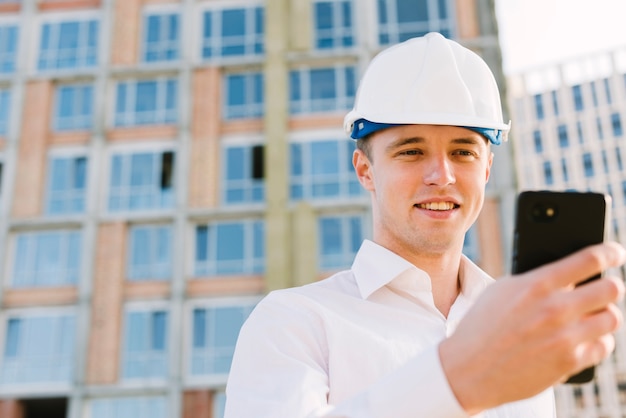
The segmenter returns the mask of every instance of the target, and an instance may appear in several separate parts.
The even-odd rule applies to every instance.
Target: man
[[[614,345],[612,334],[622,321],[614,303],[622,297],[624,287],[617,278],[605,278],[575,289],[574,285],[600,271],[622,264],[626,258],[625,249],[614,243],[586,248],[579,253],[525,274],[494,281],[462,254],[464,236],[481,210],[493,156],[489,147],[506,139],[510,126],[503,123],[498,89],[490,69],[476,54],[434,32],[389,48],[373,60],[361,81],[354,109],[346,116],[345,125],[358,144],[352,160],[361,185],[372,195],[373,240],[363,242],[351,269],[311,285],[273,292],[260,303],[242,328],[227,388],[226,418],[290,418],[323,417],[378,418],[488,417],[509,418],[554,417],[555,411],[551,386],[608,356]]]

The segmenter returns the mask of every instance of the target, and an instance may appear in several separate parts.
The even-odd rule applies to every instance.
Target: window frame
[[[112,104],[112,109],[109,124],[113,129],[120,129],[162,126],[176,126],[180,118],[180,92],[179,77],[172,75],[161,75],[163,76],[149,77],[127,78],[115,80]],[[138,105],[137,92],[140,83],[151,83],[155,82],[155,109],[136,111]],[[172,108],[167,108],[170,101],[174,103]],[[169,96],[170,81],[173,91]],[[124,98],[119,98],[124,88]],[[118,109],[123,102],[123,109]],[[144,117],[147,121],[142,121]]]
[[[9,289],[23,289],[34,288],[42,290],[51,289],[61,287],[77,287],[81,280],[83,264],[81,251],[84,238],[82,230],[77,228],[57,228],[53,229],[33,230],[17,231],[11,234],[9,243],[8,260],[6,267],[6,271],[5,286]],[[54,234],[56,233],[61,234],[63,240],[62,247],[66,251],[63,255],[67,256],[73,254],[73,252],[67,252],[72,249],[70,240],[73,238],[69,234],[75,234],[78,246],[77,250],[79,253],[74,266],[68,265],[68,259],[65,259],[61,269],[65,274],[63,281],[48,283],[37,282],[37,277],[44,273],[34,269],[29,272],[29,280],[23,283],[15,283],[18,252],[18,239],[22,237],[29,240],[40,239],[42,234]],[[25,255],[27,264],[32,265],[38,264],[37,257],[39,241],[33,242],[25,242],[30,251]],[[35,256],[32,255],[33,251],[32,246],[35,246]],[[71,280],[73,276],[75,280]]]
[[[257,0],[253,1],[234,0],[227,2],[206,2],[198,8],[198,21],[199,34],[197,42],[197,53],[198,61],[202,63],[225,62],[233,61],[242,62],[261,62],[265,54],[266,27],[265,26],[266,6],[264,2]],[[231,35],[231,37],[242,37],[244,42],[236,43],[223,42],[223,35],[215,36],[221,31],[224,11],[233,11],[243,9],[245,14],[245,35]],[[223,55],[222,47],[230,44],[235,47],[239,46],[245,50],[242,54]],[[211,13],[211,34],[207,37],[205,23],[207,13]],[[259,20],[256,15],[258,9],[261,15]],[[260,21],[260,29],[256,26]],[[256,39],[260,34],[261,40]],[[204,53],[207,48],[209,53]]]
[[[190,300],[186,304],[184,311],[184,338],[183,347],[184,351],[183,360],[183,375],[185,387],[200,387],[221,390],[226,384],[228,373],[215,373],[211,374],[195,375],[191,373],[193,357],[194,335],[195,330],[194,317],[194,311],[197,309],[212,309],[236,307],[243,307],[248,310],[245,320],[250,314],[255,307],[262,299],[263,295],[252,295],[248,296],[242,296],[220,297]],[[231,353],[234,353],[234,344]],[[206,340],[207,335],[203,336]]]
[[[317,252],[318,260],[317,267],[319,272],[328,272],[349,269],[364,239],[369,236],[368,229],[368,217],[366,213],[360,212],[345,212],[341,213],[322,213],[317,219],[316,227],[318,236],[318,244]],[[340,248],[340,252],[325,256],[323,247],[324,243],[322,224],[323,220],[338,220],[341,237]],[[356,244],[356,248],[352,248],[352,222],[357,219],[360,223],[360,240]]]
[[[160,223],[137,223],[128,225],[127,238],[127,257],[125,279],[130,282],[169,281],[173,278],[173,267],[175,255],[174,234],[174,227],[172,224]],[[142,270],[136,271],[141,268],[138,266],[133,266],[133,250],[135,249],[134,242],[135,237],[133,233],[139,230],[146,230],[149,235],[148,242],[149,274],[140,274]],[[158,237],[155,237],[161,229],[165,229],[165,232],[170,236],[166,238],[169,253],[166,262],[165,266],[160,266],[159,248],[162,243],[157,243]]]
[[[358,70],[356,66],[344,64],[337,64],[323,67],[308,67],[300,66],[290,69],[288,76],[289,93],[288,104],[290,117],[306,116],[324,114],[344,113],[348,110],[352,108],[356,95],[357,74]],[[310,86],[316,82],[312,78],[317,74],[322,75],[321,71],[333,71],[333,97],[326,97],[318,98],[312,96],[313,90]],[[294,95],[299,96],[294,99]]]
[[[106,397],[92,398],[88,400],[88,416],[91,418],[98,418],[102,417],[93,410],[94,406],[101,402],[109,402],[109,404],[104,406],[105,410],[103,417],[130,418],[166,418],[173,415],[169,413],[170,407],[170,403],[167,395],[135,395],[129,396]],[[117,401],[122,402],[138,401],[141,402],[139,411],[142,412],[138,415],[118,415],[119,409],[111,409],[120,407],[114,403]],[[163,414],[155,414],[155,411],[159,411]],[[138,410],[134,408],[132,411],[134,413]],[[115,412],[113,415],[111,412]]]
[[[49,152],[47,159],[47,175],[48,179],[46,183],[45,198],[45,212],[46,216],[56,216],[79,215],[85,214],[87,210],[88,194],[90,182],[90,169],[89,171],[90,160],[87,149],[81,148],[72,148],[54,149]],[[56,159],[70,159],[75,161],[82,158],[85,158],[84,186],[82,192],[82,205],[82,210],[76,211],[71,210],[58,212],[51,211],[51,200],[53,196],[52,184],[54,177],[52,172],[53,168],[53,161]],[[72,189],[71,194],[80,194],[80,189]],[[65,194],[70,193],[66,189],[61,193]],[[67,205],[66,201],[63,205]],[[75,177],[73,180],[77,180]]]
[[[191,269],[189,276],[193,279],[207,279],[248,276],[255,276],[264,274],[266,269],[266,254],[264,245],[267,234],[267,227],[264,219],[255,216],[246,218],[212,220],[205,222],[196,222],[191,227],[192,246],[193,250],[190,255],[191,261]],[[238,226],[242,226],[243,240],[243,259],[233,260],[218,260],[217,250],[220,246],[220,239],[217,228],[227,226]],[[198,228],[207,227],[206,234],[207,243],[199,244]],[[199,245],[206,246],[206,254],[202,255],[207,258],[199,260],[198,256],[200,251]],[[259,240],[261,253],[257,258],[256,249],[257,240]],[[236,265],[242,268],[237,271],[232,271],[231,265]],[[257,232],[262,236],[256,236]]]
[[[249,70],[251,71],[231,72],[224,73],[222,77],[222,90],[223,94],[222,101],[222,119],[229,122],[250,119],[261,119],[265,113],[265,104],[264,75],[263,71],[259,71]],[[243,77],[244,89],[244,104],[230,104],[230,83],[233,77]],[[257,90],[260,86],[260,98],[256,97]],[[238,109],[243,107],[243,111]]]
[[[58,307],[44,307],[14,308],[5,310],[0,313],[0,346],[2,350],[0,357],[0,370],[5,370],[5,350],[7,342],[7,331],[9,320],[14,319],[49,317],[57,318],[66,316],[73,320],[74,324],[73,335],[68,343],[70,348],[69,360],[68,364],[70,369],[68,373],[70,376],[68,380],[64,382],[60,381],[55,382],[53,381],[18,383],[3,383],[1,376],[0,379],[0,394],[8,395],[31,394],[35,392],[43,394],[48,394],[69,393],[74,384],[76,370],[75,357],[77,351],[78,319],[78,312],[75,306],[60,306]],[[66,339],[62,336],[56,339]]]
[[[220,201],[222,206],[262,206],[266,203],[265,196],[266,187],[265,180],[267,170],[265,166],[265,157],[264,155],[266,146],[263,142],[263,138],[258,137],[256,138],[235,138],[222,141],[220,152],[222,160],[220,182]],[[229,164],[228,151],[237,148],[243,148],[244,158],[249,162],[248,167],[243,168],[245,178],[239,179],[228,179]],[[229,201],[228,195],[233,189],[240,190],[244,198],[240,201]],[[255,158],[255,150],[260,148],[261,156]],[[257,170],[262,170],[262,176],[258,178],[255,174]],[[260,166],[254,163],[258,158],[261,158]],[[260,199],[255,198],[255,194],[262,194]]]
[[[120,215],[136,214],[162,212],[170,212],[175,209],[178,191],[177,186],[177,179],[178,175],[177,168],[180,163],[175,143],[162,142],[148,142],[139,144],[125,145],[117,145],[109,148],[106,163],[105,175],[102,178],[103,186],[106,191],[102,204],[102,210],[109,215],[115,216]],[[173,167],[171,173],[171,192],[164,196],[162,194],[158,199],[165,200],[165,204],[148,207],[133,208],[128,205],[122,205],[119,209],[111,210],[112,182],[113,158],[117,155],[122,155],[126,158],[130,158],[135,154],[143,154],[145,153],[160,154],[162,160],[164,153],[173,153]],[[122,187],[126,189],[130,187],[130,175],[131,163],[127,162],[129,172],[127,174],[127,182]],[[128,200],[133,193],[127,191],[119,199]],[[159,179],[156,183],[151,185],[152,188],[161,188]],[[159,175],[163,175],[162,168]]]
[[[447,38],[454,38],[456,35],[456,19],[455,15],[456,11],[454,2],[449,0],[425,0],[427,19],[423,21],[400,22],[398,18],[398,1],[402,1],[413,2],[413,0],[377,0],[375,4],[377,17],[376,22],[376,40],[378,45],[385,46],[389,46],[400,42],[409,38],[425,34],[432,31],[441,33]],[[445,7],[445,17],[441,17],[442,7]],[[384,18],[381,12],[381,6],[385,9]]]
[[[0,76],[9,76],[16,73],[17,68],[17,64],[20,47],[21,27],[19,19],[2,17],[0,21],[0,39],[2,43],[0,50]],[[15,44],[11,46],[8,41],[8,37],[4,32],[13,29],[15,30]],[[4,65],[9,65],[10,69],[3,71]],[[11,47],[15,50],[10,51]]]
[[[172,348],[171,343],[172,331],[173,327],[172,320],[171,307],[167,301],[135,301],[125,303],[123,310],[123,315],[121,331],[119,363],[118,368],[120,385],[127,387],[144,386],[147,384],[159,386],[165,386],[170,376],[171,362],[170,356]],[[165,312],[165,326],[163,339],[164,347],[163,353],[158,357],[162,357],[164,372],[162,376],[138,376],[128,377],[125,367],[128,360],[128,346],[129,342],[127,338],[129,330],[129,315],[133,313],[146,313],[153,315],[159,312]],[[145,363],[145,357],[151,358],[155,357],[154,349],[150,349],[140,355]],[[148,338],[153,340],[154,334],[151,330]],[[150,360],[151,364],[155,360]]]
[[[86,72],[93,73],[97,71],[100,63],[100,56],[102,52],[101,38],[103,32],[101,15],[99,11],[88,10],[68,13],[56,14],[40,14],[35,19],[35,28],[33,39],[35,44],[32,67],[36,73],[75,72],[85,73]],[[60,68],[56,66],[52,68],[40,68],[40,57],[42,49],[42,36],[45,25],[59,25],[64,23],[81,22],[96,21],[96,27],[95,42],[93,56],[94,64],[80,65],[73,67],[64,67]],[[81,62],[85,60],[84,54],[79,54]],[[55,54],[59,51],[55,50]],[[88,57],[92,56],[88,54]]]
[[[345,133],[333,130],[317,132],[314,136],[308,135],[293,135],[289,141],[289,174],[288,184],[289,188],[288,195],[291,203],[303,200],[313,202],[335,201],[339,200],[352,201],[359,199],[366,201],[367,194],[359,182],[352,164],[352,151],[348,151],[349,147],[355,148],[355,143],[344,139]],[[311,170],[315,162],[310,159],[315,157],[311,148],[315,143],[332,142],[337,144],[338,150],[336,165],[338,173],[322,173],[316,176]],[[315,195],[314,189],[325,185],[317,181],[318,177],[331,179],[337,183],[339,189],[337,195]],[[293,149],[295,145],[301,147],[299,158],[301,166],[301,175],[294,174],[294,160]],[[294,188],[300,188],[302,192],[302,197],[294,198]],[[357,190],[353,194],[352,190]]]
[[[141,64],[146,65],[157,65],[165,63],[175,63],[180,61],[182,53],[182,31],[183,15],[179,4],[164,5],[149,5],[143,8],[141,19],[141,37],[139,57]],[[157,16],[163,19],[173,15],[177,16],[177,28],[176,39],[167,41],[162,39],[164,37],[162,25],[162,20],[159,24],[159,38],[158,45],[155,49],[159,57],[173,50],[175,56],[171,58],[160,58],[153,60],[148,60],[147,55],[150,49],[148,44],[149,18]],[[165,35],[170,34],[167,30]],[[165,48],[162,44],[166,44]]]
[[[356,33],[355,4],[355,0],[314,0],[311,2],[313,22],[311,50],[320,51],[331,51],[353,49],[357,44]],[[319,17],[317,8],[323,3],[328,3],[331,9],[331,18],[332,24],[330,28],[320,28],[318,20]],[[344,25],[347,12],[350,24],[349,26]],[[330,42],[330,46],[326,47],[319,45],[325,41]],[[348,10],[345,10],[346,6]]]
[[[95,95],[95,90],[93,82],[79,82],[75,83],[66,83],[56,85],[54,90],[53,109],[53,113],[51,123],[53,132],[58,133],[63,133],[81,131],[91,131],[94,125]],[[75,97],[72,104],[72,115],[61,116],[60,113],[62,108],[61,104],[62,97],[60,93],[66,89],[74,89],[74,95],[80,95],[77,105]],[[76,112],[76,108],[81,107],[85,108],[85,100],[84,96],[90,88],[91,101],[88,105],[90,111],[88,115],[81,114],[80,111]],[[61,122],[67,119],[80,119],[79,123],[73,123]],[[60,126],[67,123],[68,127]]]

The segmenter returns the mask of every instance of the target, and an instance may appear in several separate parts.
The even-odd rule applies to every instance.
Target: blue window
[[[117,86],[117,90],[115,114],[115,126],[119,127],[164,124],[174,124],[177,120],[177,79],[163,79],[119,82]]]
[[[8,134],[9,129],[10,111],[11,106],[10,99],[10,90],[0,90],[0,135],[4,135]]]
[[[170,151],[160,152],[151,151],[149,152],[140,152],[129,154],[117,154],[112,157],[108,206],[110,211],[164,209],[174,207],[174,172],[175,160],[174,153]]]
[[[110,398],[102,398],[96,399],[91,402],[90,415],[91,418],[166,418],[170,416],[168,412],[168,404],[166,396],[145,396],[139,397],[134,396],[130,397]]]
[[[357,179],[352,163],[352,156],[355,146],[354,141],[336,140],[326,140],[291,144],[290,155],[290,196],[292,200],[313,199],[325,199],[343,197],[345,198],[362,195],[364,192]]]
[[[9,74],[15,72],[15,64],[17,52],[18,40],[18,27],[14,25],[5,25],[0,27],[0,74]]]
[[[15,242],[15,254],[11,286],[15,288],[32,287],[48,287],[73,285],[77,283],[80,274],[81,254],[82,249],[81,242],[81,235],[80,231],[58,230],[56,231],[32,232],[17,234]]]
[[[168,315],[165,310],[156,309],[152,310],[133,310],[127,312],[125,318],[126,322],[123,352],[122,375],[123,379],[154,378],[166,378],[168,370],[168,350],[167,346],[168,322]]]
[[[221,391],[217,391],[219,392],[214,392],[213,403],[213,418],[224,418],[225,412],[225,407],[226,397],[225,392]]]
[[[580,85],[575,85],[573,86],[572,87],[572,91],[574,103],[574,107],[576,111],[582,111],[584,108],[583,102],[582,89]]]
[[[547,161],[543,163],[544,180],[546,185],[552,185],[554,181],[553,177],[552,168],[550,161]]]
[[[225,155],[223,195],[224,202],[227,204],[238,204],[260,202],[264,201],[265,186],[264,181],[264,147],[260,145],[253,146],[230,146],[225,148]]]
[[[127,274],[128,280],[157,280],[170,278],[172,273],[172,230],[170,226],[166,225],[141,225],[137,226],[133,226],[130,231],[130,241]]]
[[[478,262],[480,257],[480,247],[477,233],[476,228],[472,226],[465,235],[463,245],[463,253],[474,262]]]
[[[565,125],[559,125],[557,130],[558,130],[559,145],[561,148],[565,148],[569,147],[569,139],[568,135],[567,126]]]
[[[623,136],[623,130],[620,115],[619,113],[615,113],[611,114],[611,124],[614,138],[615,137],[619,137]]]
[[[297,114],[344,111],[352,107],[355,94],[355,68],[350,66],[338,66],[329,68],[303,69],[290,71],[290,110],[292,114]]]
[[[559,115],[559,113],[558,92],[555,90],[551,92],[552,101],[554,113],[555,117]]]
[[[64,131],[87,130],[91,128],[93,124],[93,85],[77,84],[79,85],[67,85],[59,86],[56,92],[55,103],[55,111],[53,123],[53,129],[56,131]]]
[[[561,159],[561,164],[563,180],[566,182],[569,180],[569,175],[568,173],[567,160],[564,158]]]
[[[582,144],[584,141],[584,137],[582,123],[579,121],[578,120],[576,124],[578,139],[580,144]]]
[[[603,81],[607,104],[611,104],[612,102],[611,90],[610,81],[607,77]]]
[[[57,312],[44,315],[30,315],[10,316],[6,323],[4,343],[4,349],[0,371],[0,385],[6,385],[44,383],[59,383],[70,384],[73,380],[74,348],[76,320],[73,314]]]
[[[615,148],[615,154],[618,167],[619,171],[623,171],[623,164],[621,156],[621,149],[619,146]]]
[[[534,144],[535,152],[539,153],[543,152],[543,147],[541,134],[540,130],[534,130],[533,133]]]
[[[195,268],[194,275],[200,277],[204,276],[250,274],[259,274],[264,272],[265,268],[264,255],[265,241],[264,223],[260,221],[245,220],[237,222],[220,222],[196,226],[196,237]]]
[[[315,31],[315,47],[318,49],[329,49],[351,47],[354,43],[352,8],[352,0],[319,0],[314,3]]]
[[[602,122],[600,117],[597,117],[596,120],[596,124],[598,136],[599,139],[603,139],[604,138]]]
[[[231,305],[204,307],[196,307],[192,312],[192,326],[191,357],[189,374],[195,377],[220,375],[224,376],[229,372],[236,343],[240,329],[254,307],[254,304],[243,304],[239,305]]]
[[[625,204],[626,206],[626,180],[624,181],[622,181],[622,186],[623,204]]]
[[[321,270],[329,270],[346,268],[351,265],[358,250],[363,240],[363,227],[364,221],[360,215],[339,215],[337,216],[326,216],[320,217],[318,221],[319,241],[319,265]]]
[[[592,101],[594,105],[594,107],[597,107],[598,105],[598,101],[597,97],[596,86],[594,81],[593,80],[590,84],[592,96]],[[577,110],[579,110],[578,108]],[[582,110],[581,108],[580,110]]]
[[[94,20],[85,20],[81,21],[72,21],[56,23],[43,23],[37,66],[39,70],[77,69],[95,67],[97,63],[98,53],[98,22]]]
[[[378,9],[379,41],[381,45],[395,44],[416,36],[420,36],[432,31],[437,31],[447,37],[451,37],[451,31],[455,24],[450,17],[448,0],[425,1],[405,0],[377,0]]]
[[[263,116],[264,110],[264,94],[263,77],[262,73],[256,72],[246,72],[248,73],[229,74],[224,77],[224,96],[223,117],[228,120],[251,118],[259,118]]]
[[[87,171],[88,164],[85,156],[73,156],[71,157],[54,157],[49,160],[48,191],[47,195],[46,210],[47,214],[62,214],[81,213],[85,211],[85,206]]]
[[[545,115],[544,114],[543,99],[541,94],[537,94],[534,96],[534,100],[536,117],[539,120],[543,120]]]
[[[179,15],[176,13],[160,13],[158,14],[150,14],[145,17],[144,22],[144,43],[143,58],[144,62],[157,62],[177,60],[179,58],[180,38]]]
[[[259,56],[263,54],[264,32],[264,9],[260,7],[248,7],[217,10],[209,10],[204,12],[203,18],[202,49],[201,55],[205,59],[217,57],[228,57]]]
[[[583,156],[583,165],[585,176],[585,177],[590,178],[594,176],[594,170],[592,156],[590,153],[584,153]]]
[[[606,150],[601,150],[601,157],[605,174],[609,172],[609,165]]]

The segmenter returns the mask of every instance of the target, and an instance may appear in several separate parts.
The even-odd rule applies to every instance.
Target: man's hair
[[[372,162],[372,158],[370,150],[370,142],[371,134],[357,140],[356,141],[356,148],[362,151],[368,159],[371,163]]]

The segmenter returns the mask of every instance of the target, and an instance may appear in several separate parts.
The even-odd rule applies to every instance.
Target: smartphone
[[[517,201],[512,266],[512,274],[519,274],[556,260],[587,246],[603,242],[607,238],[610,215],[610,196],[603,193],[581,192],[526,191],[519,194]],[[596,368],[590,367],[569,378],[566,383],[586,383],[594,378]],[[600,274],[586,280],[580,284],[599,278]]]

